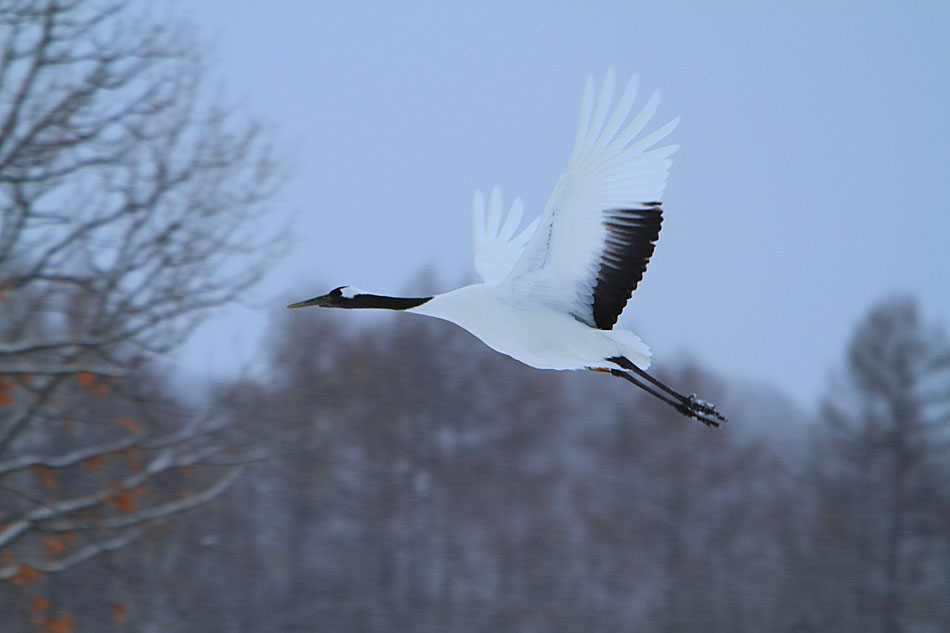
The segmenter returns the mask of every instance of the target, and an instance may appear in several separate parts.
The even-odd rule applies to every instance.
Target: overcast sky
[[[726,376],[773,384],[807,407],[813,405],[840,359],[851,329],[873,303],[890,292],[907,292],[919,297],[927,318],[947,323],[950,312],[950,37],[950,3],[611,3],[437,2],[345,3],[204,0],[184,6],[208,50],[210,73],[247,112],[273,122],[278,146],[292,172],[279,206],[294,213],[295,244],[245,306],[228,311],[196,333],[184,356],[190,368],[220,376],[255,363],[266,319],[291,299],[305,299],[345,283],[380,293],[411,292],[410,282],[428,265],[437,270],[445,289],[472,280],[470,204],[474,189],[501,186],[507,197],[522,195],[529,219],[542,210],[572,147],[584,79],[613,65],[620,80],[639,73],[642,102],[654,88],[664,95],[652,128],[680,115],[682,123],[668,140],[679,145],[664,199],[664,227],[653,259],[620,324],[635,330],[653,349],[658,367],[687,353]]]

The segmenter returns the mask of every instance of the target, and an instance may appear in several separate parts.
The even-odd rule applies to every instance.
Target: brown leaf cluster
[[[21,563],[18,569],[10,579],[10,582],[15,586],[22,586],[34,583],[38,581],[42,575],[35,567],[26,563]]]
[[[83,371],[76,374],[77,381],[83,389],[94,395],[104,395],[110,392],[109,385],[100,378],[97,374],[90,372]]]
[[[49,466],[41,464],[30,466],[32,472],[39,477],[44,487],[52,490],[59,489],[58,481],[55,469]]]
[[[12,388],[12,384],[10,380],[4,376],[0,374],[0,407],[12,403],[12,397],[10,393]]]
[[[56,615],[45,619],[41,628],[44,633],[72,633],[75,629],[75,620],[73,615],[68,612],[61,612]]]
[[[115,507],[121,512],[126,514],[130,514],[137,511],[136,499],[145,493],[145,486],[139,486],[132,488],[124,488],[118,485],[114,485],[115,494],[109,499],[109,503]]]

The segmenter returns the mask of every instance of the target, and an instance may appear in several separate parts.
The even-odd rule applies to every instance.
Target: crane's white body
[[[627,330],[602,330],[590,327],[567,313],[507,292],[504,286],[481,283],[467,286],[434,297],[428,302],[406,311],[451,321],[470,332],[492,349],[533,367],[541,369],[570,370],[590,368],[617,368],[616,363],[606,362],[608,358],[625,357],[642,369],[646,369],[650,363],[650,350],[634,333]]]

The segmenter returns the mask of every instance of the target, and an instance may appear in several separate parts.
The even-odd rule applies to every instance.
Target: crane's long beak
[[[312,306],[320,306],[322,307],[327,305],[327,295],[316,297],[306,300],[290,304],[286,306],[289,309],[300,308]]]

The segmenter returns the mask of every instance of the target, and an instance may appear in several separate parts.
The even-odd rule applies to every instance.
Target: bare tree
[[[162,518],[206,502],[227,487],[237,472],[229,468],[198,476],[187,495],[167,482],[226,453],[218,423],[147,403],[170,401],[144,367],[149,359],[177,347],[210,309],[232,300],[259,278],[277,240],[256,221],[279,182],[260,126],[229,114],[204,84],[194,41],[182,25],[156,22],[124,0],[0,1],[0,552],[0,577],[23,587],[42,574],[60,571],[96,555],[125,545]]]
[[[950,427],[950,343],[941,329],[924,324],[915,301],[898,296],[878,304],[856,330],[848,349],[846,379],[823,410],[827,427],[816,448],[811,482],[818,488],[811,560],[816,578],[813,617],[826,619],[814,623],[815,630],[846,629],[899,633],[906,630],[943,629],[948,625],[946,609],[939,606],[950,587],[941,565],[950,546],[946,529],[947,503],[946,433]]]

